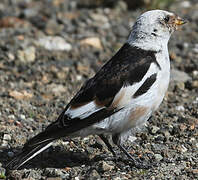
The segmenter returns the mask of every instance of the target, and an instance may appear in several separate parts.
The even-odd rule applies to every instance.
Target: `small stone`
[[[33,97],[33,94],[30,93],[24,90],[24,91],[19,92],[15,90],[14,91],[10,91],[9,94],[10,96],[14,98],[19,100],[22,99],[28,99]]]
[[[121,180],[121,178],[120,177],[116,177],[116,178],[113,179],[115,180]]]
[[[123,26],[117,26],[113,28],[114,33],[118,36],[121,37],[127,37],[129,35],[129,31],[122,25]]]
[[[37,10],[36,10],[33,8],[28,8],[23,11],[24,15],[26,18],[30,18],[37,15],[38,14]]]
[[[194,174],[198,174],[198,169],[193,169],[192,172]]]
[[[172,69],[171,72],[171,81],[181,82],[185,82],[192,79],[191,78],[186,72],[185,74],[185,72],[174,69]]]
[[[196,80],[192,82],[192,87],[194,88],[198,88],[198,80]]]
[[[183,46],[185,47],[183,48],[188,48],[189,47],[189,43],[185,42],[184,42]]]
[[[164,135],[168,141],[169,137],[170,139],[170,135],[169,131],[165,131],[164,134]]]
[[[8,55],[7,55],[9,59],[10,60],[14,60],[15,58],[15,57],[12,53],[8,53]]]
[[[57,93],[65,92],[65,87],[63,85],[51,84],[50,87],[51,91],[56,94]]]
[[[8,134],[4,134],[1,146],[4,147],[6,147],[7,146],[9,141],[11,141],[11,136]]]
[[[183,145],[181,145],[181,152],[183,152],[183,153],[187,151],[188,149]]]
[[[0,168],[0,179],[6,179],[5,173],[6,175],[6,169],[5,169],[1,167]]]
[[[94,21],[98,21],[103,23],[107,23],[109,21],[107,17],[102,14],[94,13],[93,12],[90,16]]]
[[[197,104],[198,102],[198,98],[197,96],[193,102],[195,104]]]
[[[93,169],[91,173],[90,172],[88,180],[94,180],[95,179],[96,180],[101,178],[98,172],[94,169]]]
[[[185,109],[181,104],[180,106],[176,106],[175,110],[176,109],[178,111],[185,111]]]
[[[15,119],[15,115],[12,114],[8,116],[8,119],[13,119],[14,120]]]
[[[188,8],[192,6],[191,5],[190,1],[184,1],[180,3],[180,6],[184,8]]]
[[[26,119],[25,115],[21,114],[20,113],[19,117],[21,120],[25,120]]]
[[[8,134],[4,134],[4,136],[3,140],[10,141],[11,140],[11,136]]]
[[[178,82],[176,85],[177,88],[181,90],[184,90],[185,88],[185,84],[182,82]]]
[[[194,46],[193,50],[196,54],[197,52],[198,54],[198,44],[195,44],[195,48]]]
[[[60,33],[63,29],[64,27],[56,23],[57,22],[53,20],[49,20],[47,23],[45,31],[48,35],[56,35]]]
[[[134,136],[129,136],[128,139],[130,142],[134,142],[137,138]]]
[[[56,50],[65,51],[63,50],[67,51],[70,51],[72,48],[71,44],[67,43],[62,37],[56,36],[45,36],[47,37],[40,38],[37,43],[37,40],[35,43],[38,45],[43,47],[48,50]]]
[[[61,71],[62,72],[57,72],[56,74],[59,79],[64,79],[62,80],[66,79],[67,75],[66,73]]]
[[[14,157],[14,153],[10,151],[7,153],[9,155],[7,156],[11,158]]]
[[[76,75],[76,79],[77,81],[81,81],[82,80],[82,76],[80,75]]]
[[[91,38],[87,38],[80,41],[80,44],[83,45],[89,45],[99,49],[102,49],[102,45],[100,39],[97,37],[89,37]]]
[[[164,158],[159,154],[154,154],[154,156],[157,161],[160,161]]]
[[[110,171],[115,168],[114,167],[114,166],[108,164],[104,161],[102,161],[99,166],[101,171]]]
[[[48,176],[49,178],[50,176],[54,178],[58,178],[61,177],[61,179],[65,179],[68,175],[67,173],[62,173],[64,172],[60,169],[50,168],[46,168],[44,171],[44,175]]]
[[[156,126],[152,126],[151,131],[152,134],[156,134],[157,132],[160,128]]]
[[[34,62],[36,58],[36,51],[35,47],[31,46],[32,47],[29,47],[24,50],[18,50],[17,52],[17,56],[20,61],[25,63],[28,62]]]
[[[62,178],[58,177],[48,177],[47,180],[62,180]]]
[[[193,71],[193,77],[198,77],[198,71],[194,70],[196,71]]]

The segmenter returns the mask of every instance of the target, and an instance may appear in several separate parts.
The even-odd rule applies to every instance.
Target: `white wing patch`
[[[147,72],[141,81],[137,83],[132,84],[134,85],[129,85],[121,88],[119,92],[116,95],[113,101],[112,105],[113,107],[117,107],[121,108],[126,106],[127,105],[131,104],[131,101],[132,97],[136,92],[142,85],[145,81],[148,78],[153,74],[157,73],[159,70],[158,66],[154,63],[151,63],[149,70]]]
[[[75,118],[77,117],[82,119],[87,117],[92,114],[102,109],[103,108],[105,107],[100,107],[96,105],[94,101],[92,101],[87,104],[81,106],[77,108],[73,109],[70,107],[69,106],[68,110],[64,113],[70,116],[71,118]]]

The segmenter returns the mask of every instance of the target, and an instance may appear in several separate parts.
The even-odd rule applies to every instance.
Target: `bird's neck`
[[[130,45],[146,50],[150,50],[157,51],[167,50],[167,47],[169,38],[165,39],[160,38],[162,37],[157,37],[143,33],[139,33],[137,37],[137,34],[131,33],[127,41]]]

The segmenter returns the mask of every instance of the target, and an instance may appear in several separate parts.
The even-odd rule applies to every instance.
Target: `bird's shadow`
[[[73,167],[78,166],[91,164],[101,160],[105,157],[98,155],[91,159],[86,151],[82,152],[76,152],[63,150],[65,151],[63,151],[57,146],[54,147],[51,147],[26,163],[20,168],[18,169],[24,169],[45,168],[58,168],[60,169],[68,167]],[[1,147],[0,152],[0,162],[5,169],[7,164],[7,163],[13,159],[15,157],[9,157],[10,152],[16,152],[16,155],[21,152],[22,147],[17,147],[19,148],[5,149],[7,148],[2,149]]]

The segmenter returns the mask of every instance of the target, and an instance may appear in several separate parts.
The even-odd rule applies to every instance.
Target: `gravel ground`
[[[66,139],[58,141],[49,149],[25,165],[21,170],[9,171],[4,168],[6,163],[19,152],[26,140],[35,135],[56,119],[58,115],[80,87],[84,81],[93,75],[121,46],[127,38],[129,31],[135,20],[146,8],[128,9],[126,3],[122,1],[114,2],[113,7],[89,6],[74,0],[45,0],[41,1],[31,0],[1,0],[0,5],[0,178],[14,179],[46,179],[50,180],[71,179],[77,180],[82,179],[113,179],[117,180],[126,179],[198,179],[198,70],[198,0],[185,1],[177,0],[166,9],[177,13],[188,19],[189,23],[173,35],[169,43],[169,49],[172,66],[172,80],[165,98],[160,108],[149,121],[146,127],[136,134],[135,142],[126,142],[126,147],[134,158],[146,164],[151,164],[150,169],[138,169],[123,161],[116,162],[111,159],[105,160],[102,155],[112,156],[98,136],[91,136],[84,138]]]

